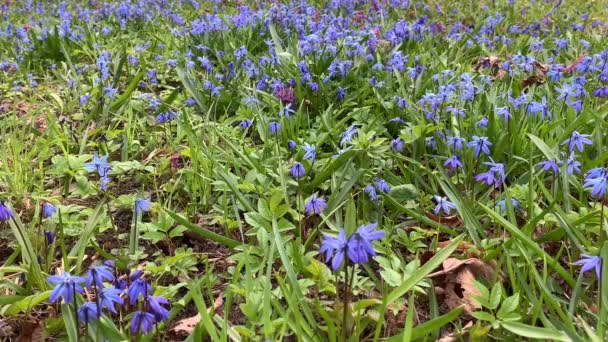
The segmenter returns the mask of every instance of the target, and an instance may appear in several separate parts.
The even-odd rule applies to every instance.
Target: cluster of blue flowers
[[[320,253],[325,255],[327,264],[331,259],[331,268],[335,270],[339,269],[345,260],[345,255],[354,264],[360,264],[367,263],[370,257],[376,256],[376,253],[372,245],[373,241],[384,238],[386,234],[384,230],[375,230],[378,224],[372,223],[367,225],[363,225],[357,228],[356,232],[347,238],[344,229],[340,229],[337,237],[325,235],[321,244]]]
[[[78,308],[77,312],[78,322],[86,324],[98,320],[106,309],[108,314],[117,317],[124,317],[131,312],[131,331],[133,335],[140,334],[145,334],[152,330],[155,324],[168,320],[169,312],[167,308],[169,301],[161,296],[153,296],[153,288],[142,271],[120,270],[113,261],[109,260],[100,265],[92,266],[85,277],[71,275],[68,271],[58,275],[52,275],[47,278],[48,282],[55,286],[50,295],[50,300],[53,304],[61,299],[64,305],[75,303]],[[77,296],[85,293],[86,287],[88,299],[94,296],[92,300],[80,300]]]
[[[109,156],[107,155],[100,157],[96,152],[93,157],[93,161],[84,164],[85,169],[89,172],[97,172],[100,178],[100,189],[103,191],[107,191],[107,185],[111,182],[109,175],[111,166],[107,161]]]

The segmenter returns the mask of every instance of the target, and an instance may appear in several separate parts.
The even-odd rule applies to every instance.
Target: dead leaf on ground
[[[171,330],[176,333],[182,335],[190,335],[193,331],[196,326],[200,321],[201,317],[200,312],[194,316],[189,317],[179,320],[175,326]],[[216,311],[222,306],[224,302],[221,294],[215,300],[212,308],[208,308],[207,310],[210,314],[212,311],[210,310]]]
[[[443,270],[430,274],[429,277],[443,277],[436,284],[442,284],[440,292],[444,295],[444,303],[450,311],[460,306],[464,306],[464,313],[469,314],[481,307],[472,297],[481,295],[472,282],[481,277],[489,281],[493,279],[496,267],[495,262],[486,263],[476,258],[471,258],[463,260],[452,258],[448,258],[443,263]]]
[[[463,225],[463,221],[456,215],[442,217],[430,212],[427,212],[426,215],[428,218],[434,221],[452,228],[457,227],[459,227]]]
[[[44,322],[41,320],[33,318],[26,320],[22,323],[20,335],[17,341],[22,342],[40,342],[44,341],[44,332],[45,334]]]
[[[450,332],[445,334],[440,338],[435,342],[459,342],[464,340],[468,340],[466,337],[473,326],[473,322],[469,321],[464,327],[458,331]]]

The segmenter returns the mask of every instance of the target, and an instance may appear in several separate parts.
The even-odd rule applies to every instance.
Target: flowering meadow
[[[162,0],[124,0],[0,1],[0,341],[380,341],[608,341],[608,244],[607,237],[608,135],[608,4],[603,1],[521,0],[296,0],[292,1]]]

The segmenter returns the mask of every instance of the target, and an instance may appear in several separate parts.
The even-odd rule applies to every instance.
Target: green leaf
[[[80,238],[74,246],[69,253],[69,257],[76,258],[76,268],[77,272],[80,272],[82,263],[84,259],[84,254],[87,247],[90,239],[94,234],[99,227],[97,224],[101,217],[101,213],[106,200],[101,200],[93,213],[89,218]]]
[[[518,305],[519,305],[519,293],[517,293],[507,298],[503,301],[499,310],[497,313],[497,317],[500,319],[504,319],[505,318],[507,314],[511,313],[516,310]]]
[[[554,149],[550,148],[542,139],[532,134],[528,133],[527,135],[545,156],[548,160],[553,160],[555,161],[560,159],[557,156],[557,154]]]
[[[418,197],[418,191],[416,187],[412,184],[401,184],[391,188],[389,193],[393,199],[401,203],[417,199]]]
[[[498,307],[500,303],[502,296],[502,289],[501,284],[497,281],[492,288],[489,299],[489,304],[488,308],[492,310],[496,310]]]
[[[494,322],[495,320],[494,316],[487,312],[481,311],[477,311],[470,314],[475,318],[479,320],[491,322]]]
[[[218,234],[207,229],[196,225],[192,223],[180,215],[170,210],[166,209],[165,208],[165,212],[169,214],[176,222],[182,225],[190,230],[195,233],[203,237],[222,244],[230,248],[233,248],[241,244],[241,242],[232,239]]]
[[[26,297],[22,297],[22,299],[15,302],[8,307],[4,310],[3,314],[7,316],[12,316],[29,311],[35,307],[39,304],[48,300],[50,296],[51,291],[50,290],[31,295]]]
[[[556,330],[533,326],[521,323],[515,322],[501,322],[501,326],[507,330],[519,336],[534,339],[539,339],[557,341],[561,341],[568,342],[573,340],[564,332]]]
[[[463,311],[465,307],[461,306],[446,314],[433,319],[418,325],[414,327],[411,335],[411,339],[414,340],[419,339],[426,336],[431,333],[438,331],[444,326],[459,317]],[[384,340],[387,342],[398,342],[402,341],[403,332],[399,334]]]
[[[133,92],[137,87],[139,83],[144,76],[144,72],[140,71],[131,81],[123,94],[120,96],[111,104],[110,109],[113,111],[117,110],[123,104],[128,100]]]

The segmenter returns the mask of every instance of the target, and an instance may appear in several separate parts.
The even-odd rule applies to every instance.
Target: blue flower
[[[253,124],[253,120],[245,119],[239,123],[239,126],[244,130],[252,126]]]
[[[549,107],[547,102],[546,97],[543,97],[541,101],[542,102],[530,102],[526,108],[526,113],[531,114],[541,113],[541,119],[545,120],[545,117],[549,117],[551,120],[552,116],[552,115],[550,111],[549,112]]]
[[[145,278],[141,277],[134,281],[129,287],[127,294],[131,305],[135,305],[138,300],[140,296],[147,297],[153,291],[152,286],[147,283]]]
[[[96,285],[97,289],[103,289],[103,282],[106,281],[111,282],[115,279],[111,269],[104,265],[99,265],[97,266],[91,267],[87,275],[86,282],[86,287],[90,289],[92,288],[93,283]]]
[[[476,126],[479,128],[484,128],[488,126],[488,119],[484,117],[482,117],[477,123],[476,121]]]
[[[369,198],[373,201],[377,201],[379,198],[379,196],[377,195],[375,187],[371,185],[367,185],[363,190],[364,192],[368,194]]]
[[[434,209],[434,212],[437,216],[442,209],[445,215],[449,215],[452,209],[456,209],[456,205],[454,203],[447,200],[447,197],[441,197],[437,195],[432,196],[437,203],[437,205]]]
[[[7,207],[5,206],[3,202],[0,202],[0,221],[5,222],[9,221],[10,218],[14,217],[14,213]]]
[[[358,131],[354,124],[350,126],[349,126],[345,131],[341,133],[340,138],[341,136],[340,145],[342,147],[343,147],[345,143],[352,141],[352,140],[356,134],[357,136]]]
[[[343,262],[346,253],[347,245],[347,241],[344,229],[340,228],[337,238],[324,234],[324,238],[321,244],[320,252],[322,255],[324,252],[326,257],[325,262],[327,263],[332,259],[331,268],[335,270],[339,269]]]
[[[140,333],[144,335],[153,329],[154,321],[155,318],[153,314],[146,312],[140,311],[136,311],[133,315],[131,325],[131,331],[134,335]]]
[[[503,117],[505,121],[508,121],[511,117],[511,115],[510,110],[508,106],[504,106],[506,107],[502,107],[496,108],[495,113],[496,111],[496,115]]]
[[[562,142],[561,145],[563,145],[568,144],[569,152],[574,152],[572,151],[576,148],[579,152],[582,152],[584,148],[584,145],[591,145],[592,141],[587,137],[591,136],[587,134],[580,134],[579,132],[575,131],[574,130],[569,138]]]
[[[372,241],[384,238],[386,234],[383,230],[374,231],[378,224],[376,223],[371,223],[371,224],[360,226],[355,233],[350,238],[347,244],[347,255],[352,262],[356,264],[367,263],[369,259],[369,256],[375,256],[376,254],[371,243]]]
[[[463,165],[459,160],[457,156],[450,156],[452,157],[448,158],[444,164],[444,166],[454,170],[458,169],[463,167]]]
[[[161,296],[150,296],[148,298],[149,310],[154,316],[157,323],[163,320],[168,320],[169,316],[169,311],[162,305],[169,305],[169,301],[165,298]]]
[[[51,245],[54,241],[55,237],[53,233],[49,231],[45,231],[44,234],[45,234],[45,238],[47,245]]]
[[[602,261],[600,257],[598,256],[591,256],[583,254],[582,255],[583,259],[574,262],[575,265],[582,265],[581,272],[585,273],[586,272],[590,270],[595,269],[596,275],[598,280],[601,279],[601,267]]]
[[[400,137],[397,137],[391,141],[391,148],[397,152],[402,153],[403,151],[404,143]]]
[[[477,157],[479,156],[480,152],[482,152],[487,155],[491,154],[490,153],[489,147],[493,145],[491,142],[489,142],[487,137],[483,137],[473,136],[473,141],[470,142],[466,145],[469,147],[473,147],[474,149],[474,156]]]
[[[99,292],[98,293],[98,299],[101,304],[101,306],[107,308],[111,312],[115,314],[117,313],[115,306],[115,304],[123,305],[124,301],[121,295],[123,291],[119,289],[110,287],[111,288],[106,288]]]
[[[575,172],[580,174],[581,172],[580,168],[581,164],[580,162],[575,159],[576,156],[572,153],[571,153],[567,161],[567,172],[570,176],[571,175]]]
[[[390,187],[387,182],[384,179],[376,178],[374,180],[376,188],[381,191],[385,193],[389,193],[390,191]]]
[[[295,150],[297,147],[297,145],[295,141],[291,140],[289,140],[287,144],[289,149],[291,150]]]
[[[135,213],[138,215],[143,212],[147,212],[151,210],[152,206],[150,199],[151,198],[137,198],[135,201]]]
[[[298,162],[295,162],[291,168],[291,173],[292,177],[296,178],[301,178],[305,176],[305,169],[302,163]]]
[[[537,164],[542,166],[544,171],[548,171],[550,170],[554,172],[555,174],[559,173],[559,167],[556,161],[552,160],[547,160]]]
[[[465,141],[465,139],[459,136],[451,137],[452,136],[448,137],[446,142],[446,146],[452,148],[455,152],[456,150],[460,150],[463,148],[463,144]]]
[[[315,145],[312,145],[304,144],[304,146],[302,146],[302,148],[305,152],[304,157],[303,155],[303,160],[310,160],[312,164],[313,162],[314,164],[316,157],[316,149]]]
[[[84,164],[84,168],[89,172],[97,171],[98,172],[100,176],[102,176],[108,172],[106,171],[110,168],[110,164],[107,162],[107,158],[110,156],[106,155],[100,158],[96,152],[93,157],[93,161]]]
[[[81,305],[77,313],[79,323],[80,322],[88,323],[99,318],[99,314],[96,303],[92,302],[85,302],[85,303]]]
[[[305,210],[307,215],[310,215],[314,213],[317,214],[321,214],[323,210],[327,208],[327,205],[324,199],[320,198],[315,194],[313,194],[308,201],[305,206]]]
[[[598,169],[594,169],[589,173],[585,179],[585,183],[583,184],[583,188],[587,189],[591,188],[591,195],[599,199],[603,199],[605,195],[608,184],[608,175],[603,168],[601,171],[595,171]]]
[[[69,304],[73,299],[75,293],[83,293],[84,290],[80,284],[84,283],[85,279],[81,277],[77,276],[72,276],[69,272],[65,272],[60,275],[54,275],[47,277],[47,282],[55,286],[51,293],[49,300],[53,303],[63,297],[63,304]]]
[[[506,203],[504,199],[502,199],[496,202],[496,206],[499,207],[500,211],[501,214],[505,214],[507,208]],[[519,203],[517,199],[513,197],[511,197],[511,202],[512,206],[514,209],[518,209],[520,208]]]
[[[336,99],[339,103],[340,102],[345,98],[346,94],[345,90],[341,87],[338,87],[336,94]]]
[[[279,115],[280,116],[284,116],[287,118],[289,118],[291,114],[295,113],[295,109],[294,111],[291,107],[291,103],[290,103],[280,110]]]
[[[42,209],[43,217],[48,218],[52,217],[57,210],[57,208],[51,204],[47,202],[45,202],[42,207]]]
[[[277,122],[271,122],[269,126],[271,134],[278,134],[280,131],[281,133],[282,128],[281,124]]]

